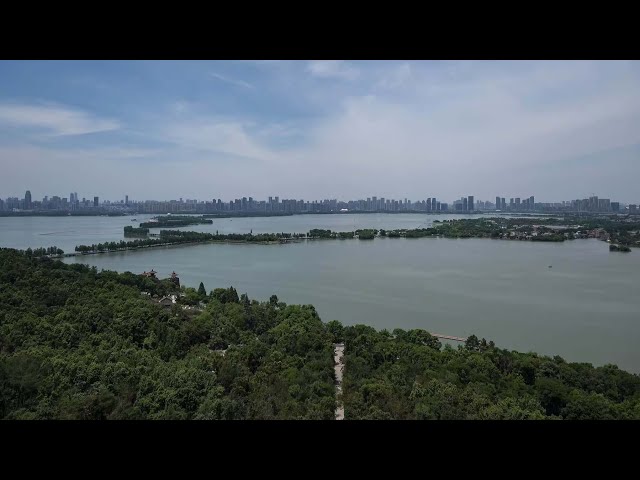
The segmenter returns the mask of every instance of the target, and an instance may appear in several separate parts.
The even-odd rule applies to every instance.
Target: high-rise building
[[[520,198],[515,198],[515,205],[516,209],[519,209],[520,208],[521,200]]]
[[[462,211],[467,212],[468,210],[468,201],[466,197],[463,197],[462,200]]]
[[[431,198],[427,198],[427,211],[432,211],[432,207]]]
[[[437,202],[435,197],[432,197],[431,200],[431,205],[432,211],[438,211],[437,206]]]
[[[506,200],[503,196],[501,199],[501,210],[506,210]]]
[[[536,209],[535,208],[535,201],[534,196],[530,196],[529,199],[529,208],[532,210]]]
[[[94,205],[94,207],[98,207],[99,205],[99,198],[98,196],[94,196],[94,201],[93,199]]]
[[[610,199],[604,199],[600,198],[598,202],[598,210],[603,212],[607,212],[610,211]]]
[[[496,210],[500,210],[501,208],[501,200],[499,196],[496,196],[495,208]]]
[[[25,194],[24,208],[28,210],[29,209],[31,209],[32,201],[31,193],[28,189]]]
[[[125,195],[125,205],[128,205],[129,204],[128,195]]]
[[[614,212],[619,212],[619,202],[611,202],[611,210]]]
[[[467,203],[468,207],[468,211],[474,211],[474,196],[468,196]]]

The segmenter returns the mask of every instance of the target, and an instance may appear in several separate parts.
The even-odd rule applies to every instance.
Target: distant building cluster
[[[130,201],[128,195],[121,201],[100,201],[98,196],[80,199],[75,191],[70,193],[69,197],[46,196],[40,201],[33,201],[31,192],[27,190],[23,199],[11,196],[5,200],[0,199],[0,212],[40,212],[55,211],[85,213],[100,212],[146,213],[151,214],[176,213],[246,213],[277,214],[355,212],[423,212],[458,213],[499,211],[504,212],[577,212],[626,213],[635,214],[640,213],[636,204],[625,205],[595,196],[584,199],[565,201],[558,203],[535,203],[535,196],[509,198],[508,204],[506,197],[496,196],[495,202],[478,200],[472,195],[463,197],[450,203],[441,201],[435,197],[414,201],[407,199],[392,199],[374,196],[364,199],[344,201],[333,199],[307,201],[300,199],[281,199],[277,196],[262,200],[256,200],[252,197],[244,197],[229,201],[223,201],[219,198],[205,201],[192,199],[183,199],[163,201],[148,200],[144,201]]]
[[[495,204],[491,205],[487,201],[488,206],[487,210],[494,209],[498,211],[508,211],[521,212],[541,210],[544,210],[543,204],[536,204],[534,195],[523,199],[520,197],[510,198],[508,205],[506,202],[506,198],[497,196]]]
[[[281,199],[275,196],[262,201],[255,200],[251,197],[245,197],[224,203],[221,199],[209,201],[186,200],[156,201],[144,201],[136,204],[136,211],[140,213],[186,212],[203,213],[229,213],[233,212],[262,213],[292,213],[324,213],[353,211],[364,212],[399,212],[406,211],[449,212],[449,207],[447,203],[441,202],[434,198],[413,202],[407,199],[402,200],[379,198],[375,196],[360,200],[340,201],[336,199],[315,200],[311,201],[292,199]]]
[[[93,199],[79,198],[77,193],[73,192],[67,197],[51,196],[53,197],[45,196],[41,201],[33,200],[31,192],[27,190],[23,199],[16,197],[9,197],[4,200],[0,199],[0,211],[72,211],[87,210],[106,207],[108,205],[112,205],[111,202],[106,202],[101,206],[99,203],[99,197],[94,196]]]
[[[554,203],[535,203],[534,195],[521,201],[521,198],[510,198],[507,205],[505,197],[496,197],[496,201],[494,205],[495,210],[500,211],[505,211],[524,212],[532,210],[542,212],[583,212],[606,213],[637,213],[637,205],[631,204],[626,207],[626,211],[622,210],[620,202],[613,202],[609,199],[601,198],[597,196],[592,196],[588,198],[565,201]]]

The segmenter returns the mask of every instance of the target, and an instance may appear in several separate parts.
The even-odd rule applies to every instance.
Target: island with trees
[[[609,244],[611,245],[609,247],[610,251],[621,252],[630,252],[631,250],[628,246],[624,245]]]
[[[124,229],[124,236],[127,237],[147,237],[149,230],[148,228],[136,228],[132,226],[125,226]]]
[[[213,224],[212,220],[203,216],[175,215],[168,215],[166,216],[162,216],[154,217],[154,220],[140,223],[140,228],[177,228],[194,225],[205,224]]]
[[[13,249],[0,249],[0,382],[0,419],[69,419],[92,420],[119,419],[334,419],[338,402],[343,403],[345,419],[640,419],[640,377],[610,365],[595,367],[587,363],[572,363],[561,358],[508,350],[473,335],[456,348],[443,344],[425,330],[379,330],[363,325],[343,325],[338,321],[323,322],[312,305],[288,305],[273,295],[266,301],[252,300],[232,287],[207,290],[202,282],[197,289],[137,272],[115,273],[80,264],[68,264],[43,256],[36,257]],[[334,344],[344,343],[344,377],[341,396],[335,397]]]

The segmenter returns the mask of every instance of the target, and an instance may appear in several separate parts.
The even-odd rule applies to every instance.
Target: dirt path
[[[334,356],[336,384],[336,396],[338,397],[342,392],[342,385],[344,365],[343,361],[344,357],[344,343],[340,343],[338,344],[334,344]],[[344,405],[340,402],[336,408],[335,417],[336,420],[344,420]]]

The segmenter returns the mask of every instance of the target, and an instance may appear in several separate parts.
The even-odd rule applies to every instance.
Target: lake
[[[422,328],[435,333],[459,336],[475,335],[494,341],[499,347],[559,356],[569,360],[599,364],[614,363],[626,370],[640,374],[640,294],[640,251],[627,254],[609,252],[607,243],[595,240],[578,240],[561,243],[524,242],[481,239],[377,239],[370,241],[351,240],[313,241],[283,245],[244,245],[210,244],[182,246],[67,258],[65,262],[82,262],[106,269],[139,273],[152,268],[165,278],[175,269],[184,285],[196,287],[202,281],[208,290],[231,285],[252,299],[265,300],[275,293],[281,301],[293,304],[313,304],[324,321],[336,319],[346,324],[364,323],[378,328]],[[18,247],[56,245],[70,252],[76,244],[122,239],[122,226],[135,223],[128,217],[70,217],[62,219],[36,218],[0,218],[0,246]],[[315,227],[349,231],[358,228],[415,228],[429,225],[433,220],[456,217],[409,214],[368,214],[364,215],[310,215],[287,217],[216,219],[214,225],[190,226],[186,230],[233,232],[303,232]]]
[[[128,216],[110,217],[106,216],[20,217],[0,217],[0,246],[21,249],[54,246],[61,248],[68,253],[73,252],[76,245],[89,245],[109,241],[119,241],[124,239],[123,228],[127,226],[138,226],[140,222],[147,221],[156,215],[145,214],[132,217]],[[304,233],[314,228],[330,229],[337,231],[351,231],[361,228],[422,228],[430,226],[434,220],[461,218],[469,218],[469,215],[383,214],[342,214],[336,215],[319,214],[273,217],[228,218],[214,219],[212,224],[187,226],[176,230],[195,231],[213,233],[217,231],[221,233],[279,233]],[[160,229],[151,228],[149,233],[159,233]],[[134,217],[137,221],[131,222]]]

